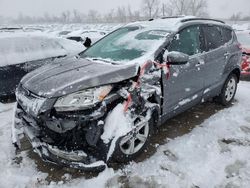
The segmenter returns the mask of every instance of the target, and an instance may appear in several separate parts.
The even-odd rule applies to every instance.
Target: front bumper
[[[14,122],[12,126],[12,141],[15,146],[20,147],[20,139],[22,135],[25,135],[28,139],[32,146],[34,151],[46,162],[53,163],[62,166],[74,168],[85,171],[102,171],[106,168],[106,164],[103,160],[99,160],[88,154],[83,151],[67,151],[61,150],[56,147],[44,142],[39,139],[39,129],[33,119],[28,117],[22,109],[16,107]]]

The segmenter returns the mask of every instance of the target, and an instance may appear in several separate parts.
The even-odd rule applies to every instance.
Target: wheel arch
[[[159,105],[155,104],[154,106],[150,107],[151,112],[151,116],[153,125],[153,127],[155,127],[159,126],[160,120],[160,112],[161,114]]]
[[[231,73],[231,74],[235,74],[237,76],[237,80],[239,84],[240,76],[241,72],[239,68],[236,68],[232,70]]]

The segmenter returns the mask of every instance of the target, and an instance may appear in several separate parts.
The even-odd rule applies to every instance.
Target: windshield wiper
[[[94,61],[101,61],[105,63],[114,64],[112,65],[116,65],[119,64],[112,61],[100,58],[86,58],[87,60]]]

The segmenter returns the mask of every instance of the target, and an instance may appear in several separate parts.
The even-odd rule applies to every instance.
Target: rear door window
[[[199,26],[191,26],[193,27],[189,27],[181,31],[175,36],[170,45],[168,49],[168,51],[176,51],[184,53],[191,56],[192,55],[202,52],[201,34]]]
[[[203,30],[206,40],[206,51],[208,51],[218,48],[224,44],[221,30],[219,26],[203,26]]]

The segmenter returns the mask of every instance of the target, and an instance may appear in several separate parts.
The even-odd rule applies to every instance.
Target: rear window
[[[204,26],[204,32],[206,40],[207,51],[212,50],[218,48],[224,44],[222,35],[220,27],[216,26]]]

